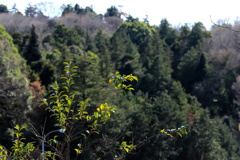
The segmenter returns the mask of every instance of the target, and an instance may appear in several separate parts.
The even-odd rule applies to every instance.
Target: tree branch
[[[234,32],[240,32],[240,30],[236,30],[234,29],[230,26],[228,21],[230,20],[228,19],[226,19],[222,21],[222,24],[218,24],[214,22],[213,21],[210,15],[210,19],[211,21],[214,25],[215,26],[220,27],[218,28],[223,28],[228,29]]]

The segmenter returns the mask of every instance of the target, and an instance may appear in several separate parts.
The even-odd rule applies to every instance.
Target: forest
[[[60,17],[50,17],[43,12],[43,5],[31,5],[27,6],[24,13],[19,12],[15,5],[11,9],[0,3],[0,155],[1,159],[45,159],[55,159],[68,160],[72,159],[97,160],[240,160],[240,33],[240,21],[233,24],[222,24],[229,27],[222,27],[214,24],[208,31],[200,21],[190,25],[186,24],[174,28],[167,19],[159,20],[159,25],[150,25],[147,18],[143,20],[122,13],[114,6],[109,6],[104,14],[97,14],[92,7],[82,7],[78,4],[63,5]],[[43,142],[45,142],[45,148],[46,152],[42,153]]]

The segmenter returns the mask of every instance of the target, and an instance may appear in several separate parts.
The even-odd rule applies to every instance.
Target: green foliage
[[[8,78],[12,78],[18,80],[24,80],[26,77],[27,71],[26,67],[26,63],[25,61],[19,54],[16,47],[14,46],[12,38],[5,30],[4,28],[0,26],[0,58],[1,56],[0,63],[1,67],[0,71],[0,75],[5,76]]]
[[[111,6],[111,7],[107,9],[107,11],[104,16],[107,17],[113,17],[111,16],[119,17],[119,19],[121,15],[120,14],[118,10],[115,6]]]
[[[136,146],[131,144],[129,146],[126,141],[123,141],[120,146],[120,148],[124,150],[128,153],[129,152],[132,150],[136,150]]]
[[[189,36],[189,48],[194,47],[195,47],[200,44],[204,42],[203,41],[207,38],[210,38],[210,35],[206,30],[204,26],[201,22],[197,22],[199,23],[195,23],[195,25],[193,27]]]
[[[209,118],[209,114],[207,110],[205,110],[200,116],[200,117],[195,119],[196,122],[194,124],[190,129],[189,132],[189,136],[186,137],[189,142],[189,146],[185,146],[184,151],[187,152],[182,158],[186,159],[207,159],[211,160],[218,159],[229,159],[229,157],[236,158],[234,154],[230,152],[236,149],[234,149],[235,145],[233,141],[232,143],[231,138],[225,136],[225,134],[229,131],[218,119],[211,119]],[[231,149],[227,148],[226,146],[226,141],[228,142],[227,143],[231,143]],[[238,151],[234,151],[235,153]]]
[[[55,30],[52,36],[53,36],[55,44],[55,46],[59,48],[61,52],[66,52],[65,48],[64,47],[65,45],[69,46],[74,45],[79,46],[81,44],[82,40],[81,33],[82,35],[82,30],[78,27],[76,27],[72,29],[67,28],[64,24],[60,24],[55,26]],[[44,40],[47,41],[47,39]]]
[[[126,159],[160,159],[165,157],[159,154],[169,154],[168,157],[174,157],[174,154],[177,154],[177,148],[181,149],[181,146],[174,143],[180,136],[177,132],[179,126],[187,124],[186,119],[186,109],[179,109],[184,106],[179,106],[173,102],[173,99],[166,95],[164,95],[161,97],[154,99],[154,102],[152,102],[145,96],[141,95],[135,96],[128,94],[127,97],[123,97],[122,95],[114,96],[115,106],[116,104],[117,111],[110,120],[107,124],[109,134],[118,134],[122,135],[119,141],[124,140],[133,142],[136,146],[136,150],[132,150],[133,154],[128,155]],[[164,132],[167,131],[167,133],[160,132],[160,128],[166,128]],[[179,134],[185,134],[183,129]],[[147,154],[150,153],[154,150],[154,154]],[[174,137],[170,138],[170,133]],[[177,128],[176,131],[172,129]],[[188,107],[192,107],[189,104]],[[171,150],[171,153],[168,151]],[[182,112],[181,114],[178,112]]]
[[[0,4],[0,13],[8,13],[9,12],[7,6],[6,6],[2,4]]]
[[[26,139],[21,137],[23,136],[22,130],[26,127],[22,126],[16,125],[15,130],[16,128],[16,132],[14,134],[16,138],[13,142],[14,142],[12,148],[13,152],[12,153],[12,159],[16,159],[17,160],[22,159],[26,159],[35,148],[33,144],[33,143],[29,142],[31,143],[25,143],[22,141]]]
[[[56,26],[55,25],[55,30],[53,36],[56,42],[58,42],[60,44],[66,44],[67,42],[69,29],[63,24],[61,24]]]
[[[121,73],[117,72],[116,72],[112,79],[109,80],[110,83],[114,82],[115,84],[115,89],[122,91],[125,96],[127,90],[128,91],[134,90],[134,89],[131,84],[125,85],[127,84],[123,84],[126,83],[128,81],[138,81],[138,78],[137,77],[132,75],[132,74],[125,76],[127,75],[123,75],[123,76],[119,74]]]
[[[88,6],[84,8],[81,7],[77,4],[76,3],[74,7],[73,8],[71,4],[66,4],[68,5],[63,5],[62,8],[63,8],[62,15],[63,16],[70,13],[74,13],[82,15],[87,14],[95,13],[93,10],[93,8]]]
[[[78,76],[76,76],[75,80],[76,84],[76,88],[75,90],[77,95],[79,95],[83,100],[87,98],[91,98],[93,101],[97,101],[106,96],[106,91],[103,87],[107,84],[106,83],[105,79],[101,76],[100,60],[98,56],[92,52],[88,51],[81,56],[77,55],[76,55],[71,59],[73,60],[75,65],[76,65],[80,68],[78,72]]]
[[[140,61],[143,65],[144,69],[144,74],[142,78],[141,79],[139,87],[143,92],[146,92],[150,94],[150,96],[154,96],[158,94],[164,90],[167,89],[172,80],[171,73],[172,73],[171,62],[171,53],[172,55],[170,48],[166,45],[164,41],[160,39],[157,35],[152,36],[154,37],[148,39],[147,43],[145,44],[146,46],[141,54]]]
[[[30,37],[29,42],[24,53],[23,52],[23,57],[26,59],[27,63],[31,68],[33,70],[39,74],[42,68],[42,64],[41,60],[42,58],[42,54],[39,49],[38,35],[36,33],[36,29],[34,25],[32,25]]]
[[[124,74],[129,74],[134,73],[132,74],[139,75],[141,72],[141,67],[139,63],[140,57],[137,46],[133,44],[133,43],[131,40],[129,35],[126,34],[128,33],[121,31],[117,32],[116,32],[111,39],[111,53],[112,51],[111,58],[114,63],[115,61],[115,69]]]
[[[168,23],[167,19],[162,19],[161,22],[159,30],[159,34],[162,40],[163,39],[164,39],[166,43],[170,46],[172,46],[175,42],[177,38],[177,35],[176,30],[172,29],[170,26],[169,21]]]
[[[173,82],[172,89],[168,92],[163,92],[156,97],[151,99],[146,95],[140,94],[134,95],[128,94],[126,98],[121,95],[113,96],[115,106],[116,104],[117,111],[110,120],[109,125],[106,127],[109,128],[109,132],[113,134],[117,134],[121,133],[125,140],[134,142],[136,144],[137,150],[133,151],[134,155],[128,155],[126,159],[163,159],[168,157],[175,158],[181,153],[182,146],[177,142],[179,137],[184,134],[183,138],[189,135],[185,135],[185,133],[188,129],[188,124],[190,123],[191,119],[188,120],[187,116],[189,111],[192,110],[198,116],[201,112],[200,105],[197,101],[196,98],[186,94],[181,86],[180,82]],[[177,133],[180,126],[187,126],[180,131],[180,135]],[[165,128],[164,131],[165,133],[160,132],[160,128]],[[148,154],[153,152],[154,149],[154,154]],[[171,134],[174,137],[170,138]]]
[[[190,27],[186,24],[175,29],[166,19],[162,19],[159,26],[151,26],[146,18],[144,22],[129,15],[123,24],[119,18],[109,17],[114,15],[119,17],[120,15],[115,7],[109,8],[104,19],[103,15],[96,15],[91,7],[82,8],[78,4],[63,6],[63,15],[74,13],[50,21],[42,17],[34,5],[28,7],[26,16],[15,14],[4,14],[7,18],[11,17],[12,22],[16,17],[17,23],[3,22],[12,37],[4,29],[0,26],[0,128],[1,132],[0,143],[1,156],[5,157],[7,149],[12,153],[10,128],[23,121],[24,115],[30,110],[34,113],[31,117],[37,127],[37,137],[44,137],[39,132],[43,134],[57,127],[67,129],[64,134],[52,134],[43,139],[46,145],[45,159],[132,159],[147,160],[158,159],[165,160],[174,159],[178,160],[187,159],[225,159],[238,160],[240,155],[238,149],[240,145],[238,141],[240,135],[237,129],[239,118],[238,89],[237,77],[240,73],[239,58],[238,54],[239,49],[236,44],[238,35],[213,27],[211,33],[199,22]],[[38,104],[37,99],[46,94],[46,105],[40,109],[33,107]],[[26,34],[33,23],[25,23],[23,28],[20,18],[24,22],[32,19],[38,28],[34,30],[33,26],[30,35]],[[34,82],[29,88],[29,81],[39,80],[36,88],[32,89]],[[31,137],[26,129],[26,140],[22,139],[21,142],[27,143]],[[136,80],[131,74],[139,76],[139,83],[129,84]],[[27,68],[25,60],[21,56],[26,58],[27,62],[31,67]],[[177,129],[182,125],[187,128],[182,130]],[[73,63],[61,65],[66,61],[70,61]],[[117,90],[112,90],[111,86],[116,86]],[[39,40],[46,35],[41,44]],[[182,137],[185,130],[189,133]],[[45,124],[45,131],[40,127]],[[109,87],[109,76],[112,83]],[[57,80],[51,87],[48,85]],[[28,50],[32,53],[26,56]],[[79,69],[71,67],[77,65]],[[59,68],[66,68],[63,72]],[[47,107],[47,112],[42,111]],[[46,91],[41,85],[45,85]]]
[[[11,149],[12,151],[10,152],[6,150],[1,146],[0,147],[0,158],[4,160],[8,160],[6,159],[10,158],[14,160],[23,160],[29,158],[27,159],[32,159],[30,155],[33,151],[34,151],[35,147],[33,143],[34,142],[26,143],[24,142],[25,138],[23,138],[23,130],[25,127],[26,126],[22,126],[16,125],[14,133],[13,132],[14,137],[13,144]]]
[[[28,4],[28,6],[25,10],[24,13],[25,11],[25,16],[30,17],[35,17],[40,16],[38,17],[43,16],[43,13],[41,12],[42,11],[38,9],[36,5],[34,5]]]
[[[74,11],[74,9],[69,3],[67,6],[63,6],[64,8],[62,13],[62,17],[63,16],[68,13],[70,13]],[[77,6],[77,4],[75,5]],[[75,8],[77,9],[77,7]]]
[[[74,66],[73,68],[70,63],[64,62],[64,68],[65,76],[61,77],[63,81],[62,85],[60,85],[56,82],[51,85],[50,94],[48,99],[43,100],[43,104],[47,106],[47,110],[49,110],[56,119],[58,124],[65,132],[67,137],[66,141],[68,145],[74,140],[79,139],[79,135],[81,138],[81,135],[88,136],[91,134],[99,134],[97,130],[97,125],[101,123],[105,123],[110,117],[111,113],[115,111],[115,108],[111,107],[106,103],[100,105],[99,107],[92,111],[90,103],[90,99],[85,99],[77,104],[75,107],[75,95],[72,91],[72,87],[74,84],[73,77],[76,76],[76,69],[79,67]],[[84,148],[82,147],[83,142],[78,144],[78,148],[75,148],[76,154],[78,155],[82,152]],[[72,128],[77,125],[80,125],[87,124],[89,125],[81,130],[76,130]],[[128,76],[124,76],[125,79],[131,81],[137,77],[130,75]],[[66,159],[70,158],[70,154],[65,156]],[[66,148],[69,149],[71,148]]]
[[[63,57],[61,52],[57,49],[55,49],[51,52],[43,52],[43,58],[45,62],[46,63],[50,63],[55,66],[60,66],[62,60],[62,56]]]
[[[24,117],[21,113],[27,113],[31,108],[31,92],[28,88],[29,83],[28,78],[28,69],[25,61],[18,52],[16,48],[13,43],[12,37],[8,34],[2,26],[0,26],[0,85],[0,126],[1,134],[0,143],[8,147],[10,144],[11,136],[9,133],[9,129],[14,127],[17,124],[23,122]]]
[[[165,129],[160,130],[160,133],[164,134],[168,136],[173,137],[173,134],[179,135],[180,137],[184,136],[181,134],[188,134],[188,133],[185,127],[183,125],[181,128],[173,129],[169,129],[165,130]]]
[[[208,71],[206,70],[208,69],[205,55],[199,51],[193,48],[187,52],[182,58],[178,66],[178,75],[179,79],[184,87],[186,88],[187,92],[191,91],[194,83],[202,81],[207,74]]]
[[[44,65],[41,72],[39,76],[42,82],[42,84],[46,86],[46,87],[54,81],[56,77],[55,78],[56,72],[56,68],[53,64],[49,64],[48,62],[48,64],[44,64]],[[47,75],[49,76],[46,76]]]
[[[96,49],[96,53],[98,55],[100,59],[99,63],[101,75],[105,78],[108,78],[110,76],[113,71],[113,64],[111,60],[111,55],[108,46],[109,46],[109,42],[106,36],[106,35],[103,34],[102,30],[100,30],[97,33],[96,37],[95,35],[95,44],[96,48],[95,47],[92,49]]]
[[[13,42],[17,47],[19,51],[22,44],[23,39],[23,35],[22,34],[18,32],[15,32],[11,34],[11,35],[13,39]]]
[[[156,33],[156,29],[153,27],[148,25],[143,22],[134,21],[132,22],[125,22],[120,26],[116,32],[126,32],[130,37],[133,43],[139,46],[141,46],[146,41],[148,37],[154,35],[152,34]]]
[[[148,78],[150,79],[145,79],[147,82],[147,89],[150,94],[155,94],[155,95],[162,91],[169,86],[169,85],[171,81],[171,76],[172,70],[169,64],[170,63],[167,63],[163,57],[163,56],[160,55],[156,57],[155,58],[148,72],[147,73],[148,77],[146,76]]]
[[[7,160],[8,155],[8,151],[2,146],[0,146],[0,158],[4,160]]]
[[[139,18],[134,18],[133,16],[129,15],[126,17],[126,22],[132,22],[136,21],[139,22]]]
[[[45,106],[47,111],[51,112],[51,116],[55,117],[57,124],[61,129],[65,131],[65,140],[59,141],[56,135],[53,139],[46,140],[46,136],[42,139],[51,150],[44,153],[44,158],[48,158],[55,159],[57,156],[61,159],[72,159],[74,155],[70,155],[71,149],[74,149],[76,158],[80,155],[87,149],[86,142],[89,136],[93,134],[99,134],[97,127],[101,124],[105,124],[110,117],[112,112],[115,112],[115,108],[110,106],[106,103],[101,104],[98,108],[92,108],[90,101],[90,99],[86,99],[78,103],[75,103],[76,100],[74,92],[71,90],[74,84],[73,77],[76,76],[76,70],[79,68],[75,66],[71,67],[71,63],[64,62],[64,69],[65,75],[61,77],[63,83],[59,85],[57,82],[53,83],[50,88],[50,93],[48,99],[44,99],[42,105]],[[31,158],[30,154],[34,151],[34,147],[32,142],[26,143],[22,142],[25,140],[22,136],[22,130],[26,127],[21,127],[18,125],[15,127],[16,131],[14,134],[16,138],[13,142],[14,142],[11,153],[9,153],[3,148],[0,149],[0,155],[6,158],[10,156],[14,159],[22,159]],[[129,85],[127,86],[123,84],[124,82],[137,80],[137,77],[132,75],[122,76],[118,73],[116,73],[116,76],[109,81],[111,82],[115,81],[115,86],[122,90],[132,90]],[[125,142],[123,142],[115,149],[118,150],[124,151],[122,154],[124,155],[137,147],[133,144],[129,145]],[[33,132],[38,138],[42,136],[40,136],[34,128]],[[76,125],[79,127],[75,129]],[[78,142],[77,146],[75,142]]]
[[[95,52],[96,50],[95,42],[94,44],[93,41],[88,32],[87,31],[85,38],[85,42],[84,46],[86,46],[85,49],[85,51],[90,51]]]

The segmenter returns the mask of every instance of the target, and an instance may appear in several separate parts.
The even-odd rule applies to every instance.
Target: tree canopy
[[[174,28],[166,18],[159,21],[159,25],[151,25],[147,19],[143,20],[127,14],[125,19],[115,5],[107,8],[105,14],[97,14],[91,6],[83,8],[78,4],[66,4],[62,8],[60,17],[50,18],[44,15],[37,5],[26,6],[25,15],[12,11],[4,5],[0,5],[0,29],[0,156],[10,156],[14,159],[33,159],[58,157],[60,159],[131,159],[146,160],[159,159],[168,160],[172,159],[179,160],[206,160],[227,159],[236,160],[240,159],[239,98],[240,75],[238,33],[216,27],[208,31],[202,23],[197,21],[192,25],[185,24]],[[46,147],[43,156],[40,141],[45,143]],[[239,28],[238,22],[232,27]],[[64,130],[64,134],[57,131]]]

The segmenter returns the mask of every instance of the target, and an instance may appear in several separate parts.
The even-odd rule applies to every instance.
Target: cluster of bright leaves
[[[128,145],[126,141],[123,141],[120,146],[120,149],[122,149],[126,151],[127,152],[129,152],[133,150],[136,150],[136,145],[130,144]]]
[[[186,130],[185,126],[182,126],[182,127],[175,129],[164,129],[160,130],[160,133],[164,135],[169,135],[167,136],[173,137],[173,134],[178,134],[181,138],[182,136],[182,134],[188,134],[187,130]]]
[[[122,91],[125,96],[127,90],[128,91],[134,90],[134,89],[131,84],[126,85],[125,83],[129,81],[138,81],[138,77],[131,75],[133,74],[127,75],[122,75],[118,72],[116,72],[114,76],[109,80],[109,83],[113,83],[114,81],[115,85],[115,89]]]
[[[8,151],[2,146],[0,146],[0,159],[6,160],[8,156]]]
[[[23,138],[23,134],[22,131],[25,127],[26,126],[22,126],[16,125],[13,135],[14,135],[15,140],[13,140],[12,152],[7,151],[3,146],[0,146],[0,159],[5,160],[6,160],[10,157],[14,160],[22,160],[26,159],[30,157],[30,154],[35,148],[32,142],[26,143],[24,142],[25,138]]]
[[[74,85],[73,77],[76,75],[76,70],[79,68],[76,66],[71,67],[71,64],[64,62],[64,68],[65,76],[60,78],[64,81],[61,87],[56,81],[51,87],[51,93],[48,99],[43,100],[43,103],[52,114],[52,116],[55,116],[58,122],[62,129],[67,130],[69,125],[74,123],[74,121],[86,121],[91,123],[91,129],[86,131],[90,133],[98,133],[96,130],[96,126],[101,123],[105,123],[109,119],[111,115],[116,109],[110,106],[106,103],[101,104],[93,113],[88,113],[88,107],[90,107],[90,99],[86,99],[81,102],[75,107],[73,105],[75,101],[75,96],[71,90],[71,86]],[[115,88],[124,92],[128,91],[133,90],[130,84],[125,86],[124,82],[138,80],[136,76],[131,75],[123,76],[118,72],[116,72],[115,76],[109,80],[110,83],[115,82]],[[123,141],[119,147],[127,152],[135,148],[133,145],[126,145]],[[78,148],[75,149],[76,153],[78,154],[82,153],[82,144],[78,144]]]

